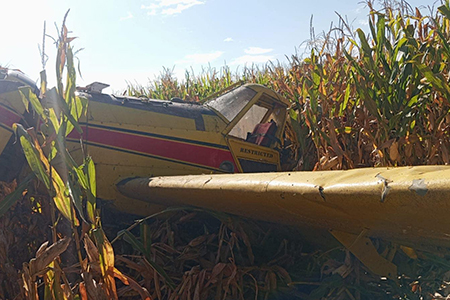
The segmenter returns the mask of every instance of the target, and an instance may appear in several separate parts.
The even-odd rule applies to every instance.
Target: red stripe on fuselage
[[[8,109],[2,106],[0,106],[0,123],[1,123],[11,128],[14,123],[18,123],[21,119],[22,118],[21,116],[14,113]]]
[[[221,149],[186,143],[164,139],[156,138],[143,135],[133,134],[97,128],[89,127],[87,141],[89,142],[127,150],[161,157],[213,168],[218,169],[223,161],[228,161],[232,163],[237,171],[231,151]],[[74,131],[68,136],[71,138],[79,138],[78,132]],[[85,128],[82,129],[86,132]]]

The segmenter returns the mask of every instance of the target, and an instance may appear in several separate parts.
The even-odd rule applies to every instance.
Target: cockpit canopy
[[[229,123],[224,133],[229,133],[231,136],[254,143],[269,147],[273,141],[279,140],[283,130],[286,119],[287,101],[282,98],[272,91],[259,85],[246,85],[235,89],[215,99],[206,102],[206,105],[212,108],[220,114]],[[263,124],[272,125],[273,133],[272,141],[261,144],[257,138],[251,135],[257,134],[258,130]]]

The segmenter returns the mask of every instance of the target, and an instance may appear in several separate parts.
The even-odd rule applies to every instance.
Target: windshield
[[[246,87],[240,87],[219,97],[209,101],[205,104],[213,108],[224,116],[228,121],[232,121],[236,116],[250,101],[257,93],[253,90]]]
[[[268,110],[267,108],[262,107],[255,104],[251,108],[239,121],[231,131],[230,134],[234,136],[245,140],[247,138],[247,134],[252,132],[257,124],[261,123]]]

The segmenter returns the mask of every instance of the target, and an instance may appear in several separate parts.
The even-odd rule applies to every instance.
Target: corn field
[[[238,81],[253,82],[265,85],[280,93],[296,105],[297,109],[290,112],[299,133],[303,157],[299,170],[314,170],[345,169],[374,166],[401,166],[449,163],[449,138],[448,126],[450,121],[448,96],[450,91],[448,83],[450,46],[449,25],[450,10],[447,1],[432,15],[422,15],[419,9],[413,9],[403,2],[398,9],[388,5],[376,11],[373,2],[369,1],[369,33],[364,32],[360,29],[354,31],[341,19],[340,25],[310,45],[310,55],[305,58],[295,55],[290,56],[288,65],[269,63],[262,67],[245,68],[241,74],[233,74],[229,67],[205,70],[200,76],[194,77],[187,72],[184,81],[176,80],[169,69],[165,69],[158,80],[150,83],[148,87],[129,85],[128,95],[144,96],[160,99],[179,97],[190,101],[203,98]],[[305,142],[305,135],[310,139]]]
[[[64,21],[57,39],[56,88],[48,90],[45,70],[41,74],[41,101],[28,90],[20,90],[22,97],[40,120],[27,129],[18,124],[15,128],[17,140],[24,152],[29,167],[15,180],[0,185],[0,299],[224,299],[445,299],[449,293],[450,257],[447,253],[435,254],[398,250],[393,258],[401,274],[396,282],[373,275],[351,254],[340,245],[322,244],[319,238],[306,240],[298,229],[198,209],[176,208],[133,222],[116,212],[115,224],[109,224],[100,212],[96,198],[95,165],[88,155],[80,165],[75,162],[66,148],[65,138],[73,129],[82,132],[77,120],[87,111],[88,103],[75,94],[76,78],[72,41]],[[188,70],[184,79],[176,79],[170,69],[164,69],[159,78],[147,85],[130,85],[125,93],[131,96],[165,99],[176,97],[189,101],[201,101],[212,94],[241,81],[265,84],[291,101],[290,117],[300,142],[298,170],[330,170],[380,166],[405,166],[449,163],[450,89],[450,2],[446,0],[427,14],[404,3],[384,2],[379,10],[373,2],[367,2],[369,31],[355,30],[340,17],[339,25],[320,37],[312,36],[307,53],[290,55],[288,64],[273,63],[246,68],[236,73],[226,66],[219,70],[211,68],[198,75]],[[374,241],[380,252],[393,246],[383,241]],[[41,103],[55,103],[46,108]]]

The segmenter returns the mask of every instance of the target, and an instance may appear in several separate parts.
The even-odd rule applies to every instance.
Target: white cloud
[[[266,63],[275,59],[275,57],[271,55],[245,55],[234,59],[231,63],[231,65],[244,65],[256,63],[256,64],[261,63]]]
[[[141,5],[141,9],[148,10],[147,13],[147,15],[156,15],[156,10],[160,7],[154,3],[150,3],[152,4],[145,6],[147,5]]]
[[[176,62],[176,63],[181,64],[206,64],[213,61],[217,59],[225,53],[221,51],[217,51],[210,53],[194,54],[186,55],[184,59]]]
[[[123,21],[131,19],[134,17],[131,13],[132,12],[128,12],[127,16],[123,17],[120,17],[120,21]]]
[[[154,3],[151,3],[151,4],[147,6],[143,5],[141,5],[141,9],[149,9],[149,10],[158,8],[159,6]]]
[[[185,4],[179,4],[174,8],[163,9],[161,13],[164,15],[171,15],[175,14],[180,13],[184,10],[185,10],[193,6],[200,4],[202,4],[202,2],[196,1],[195,3]]]
[[[159,2],[159,6],[166,7],[180,5],[189,5],[194,4],[192,5],[201,4],[203,3],[198,0],[157,0],[155,1]]]
[[[224,42],[233,42],[234,41],[231,37],[227,37],[229,38],[224,39]]]
[[[141,9],[148,10],[147,15],[154,15],[159,13],[163,15],[171,15],[178,14],[187,9],[196,5],[204,4],[205,2],[198,0],[155,0],[149,5],[141,5]]]
[[[246,49],[243,51],[247,54],[254,55],[259,55],[272,52],[274,50],[272,49],[266,49],[258,47],[250,47]]]
[[[360,19],[359,21],[358,19],[358,23],[363,26],[368,26],[369,23],[368,20],[364,20]]]

